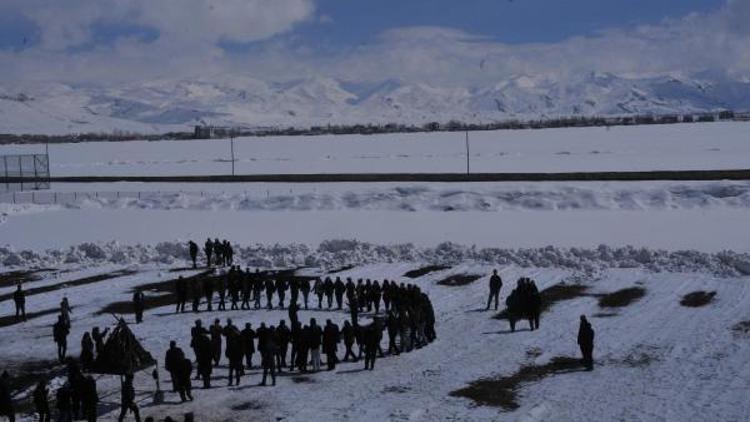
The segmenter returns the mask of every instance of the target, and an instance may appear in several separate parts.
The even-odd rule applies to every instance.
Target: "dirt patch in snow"
[[[687,307],[701,307],[705,306],[709,304],[714,300],[716,293],[715,291],[708,292],[702,291],[696,291],[684,295],[680,302],[681,305]]]
[[[26,317],[27,321],[44,316],[53,314],[59,312],[60,308],[56,307],[34,312],[27,312]],[[0,317],[0,328],[1,328],[21,323],[24,321],[15,319],[15,314],[5,316]],[[73,306],[71,309],[75,309]]]
[[[577,284],[558,283],[541,291],[541,309],[542,313],[549,310],[554,305],[559,302],[576,299],[580,297],[589,296],[586,292],[588,287],[583,285]],[[496,319],[507,319],[507,308],[506,308],[492,318]]]
[[[455,287],[456,286],[464,286],[472,283],[482,277],[482,275],[459,274],[455,274],[441,280],[437,282],[438,285]]]
[[[618,316],[620,314],[614,313],[596,313],[592,315],[592,317],[597,318],[609,318]]]
[[[732,329],[733,334],[737,337],[750,338],[750,320],[746,321],[742,321],[734,325]]]
[[[625,307],[635,302],[646,295],[646,289],[639,287],[632,287],[619,290],[615,292],[604,294],[599,297],[599,306],[604,308]]]
[[[560,356],[552,359],[549,363],[542,365],[529,365],[521,367],[518,371],[510,376],[480,379],[471,383],[467,387],[451,392],[449,396],[467,398],[473,400],[477,405],[499,407],[506,411],[513,411],[519,407],[518,400],[519,391],[523,384],[539,381],[549,376],[585,370],[580,359]]]
[[[111,279],[135,274],[138,271],[125,269],[108,273],[100,274],[94,276],[73,280],[63,282],[51,285],[34,288],[25,290],[26,297],[46,293],[64,288],[73,287],[96,283]],[[9,294],[0,295],[0,302],[13,298],[13,293],[7,293]]]
[[[401,385],[396,385],[392,386],[389,386],[384,388],[382,391],[383,394],[391,393],[394,394],[401,394],[409,392],[411,389],[410,387]]]
[[[296,376],[291,378],[292,381],[297,384],[306,383],[315,383],[317,382],[313,379],[307,376]]]
[[[237,411],[259,410],[265,407],[263,403],[256,401],[251,400],[251,401],[244,402],[239,404],[232,407],[232,410]]]
[[[432,265],[409,271],[404,274],[404,277],[412,278],[413,279],[421,277],[432,272],[443,271],[451,268],[450,266],[440,265]]]
[[[0,288],[11,287],[20,282],[23,284],[43,279],[38,273],[55,271],[54,269],[48,268],[39,269],[13,271],[0,273]]]

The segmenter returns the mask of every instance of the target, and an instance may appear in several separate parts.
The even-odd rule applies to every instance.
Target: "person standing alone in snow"
[[[581,315],[577,341],[581,350],[584,365],[589,371],[593,370],[593,358],[594,336],[594,331],[590,324],[587,320],[585,316]]]
[[[489,284],[489,288],[490,290],[487,303],[486,310],[489,310],[493,299],[495,303],[494,306],[495,310],[498,310],[499,294],[502,287],[502,280],[495,269],[490,279]]]

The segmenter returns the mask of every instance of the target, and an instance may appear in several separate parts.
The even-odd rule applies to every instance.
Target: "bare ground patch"
[[[746,321],[742,321],[736,324],[732,327],[732,331],[735,337],[750,338],[750,320]]]
[[[451,268],[450,266],[440,265],[432,265],[409,271],[404,274],[404,277],[412,278],[413,279],[418,278],[430,273],[440,271],[446,270]]]
[[[599,306],[604,308],[625,307],[635,302],[645,296],[646,290],[640,287],[632,287],[623,289],[610,293],[604,294],[599,296]]]
[[[20,282],[23,284],[43,279],[39,274],[45,272],[50,272],[55,271],[55,269],[47,268],[40,268],[42,269],[20,270],[0,273],[0,288],[10,287],[14,286]]]
[[[78,279],[66,281],[51,285],[34,288],[25,290],[26,297],[46,293],[65,288],[74,287],[101,282],[110,279],[132,275],[138,272],[134,270],[124,269],[116,271]],[[7,293],[9,294],[0,295],[0,302],[13,298],[13,293]]]
[[[235,411],[240,411],[259,410],[265,407],[265,405],[259,401],[255,401],[251,400],[251,401],[244,402],[234,406],[231,409]]]
[[[510,376],[480,379],[471,383],[467,387],[451,392],[449,396],[467,398],[473,400],[477,405],[498,407],[506,411],[513,411],[519,407],[518,398],[520,388],[525,384],[539,381],[550,376],[573,372],[583,371],[584,369],[580,359],[561,356],[552,359],[549,363],[542,365],[527,365],[522,367],[515,373]]]
[[[437,282],[438,285],[455,287],[456,286],[462,286],[470,284],[482,277],[482,275],[468,274],[456,274],[445,278]]]
[[[696,291],[684,295],[680,302],[681,305],[687,307],[701,307],[705,306],[709,304],[714,300],[716,293],[715,291],[708,292],[704,291]]]

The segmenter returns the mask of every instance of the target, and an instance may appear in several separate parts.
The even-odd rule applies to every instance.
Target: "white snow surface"
[[[261,379],[257,368],[248,372],[239,388],[226,387],[226,365],[214,370],[213,390],[194,389],[195,402],[182,405],[172,392],[166,392],[167,404],[150,406],[153,381],[147,372],[136,374],[136,391],[143,415],[179,417],[188,410],[196,413],[196,420],[213,421],[242,420],[335,420],[465,420],[560,421],[605,420],[743,421],[750,409],[746,396],[750,371],[746,363],[750,350],[750,336],[733,328],[738,322],[750,320],[750,278],[720,278],[704,273],[655,273],[642,268],[610,269],[588,275],[562,267],[520,267],[511,262],[500,264],[465,260],[451,253],[446,261],[454,267],[413,280],[402,277],[405,272],[434,261],[401,261],[357,266],[336,275],[414,282],[429,294],[436,311],[437,341],[418,351],[377,360],[375,371],[360,371],[362,363],[339,365],[335,371],[307,375],[308,382],[295,383],[289,375],[278,377],[277,387],[254,387]],[[635,285],[646,289],[645,297],[629,306],[609,311],[601,309],[593,296],[558,303],[542,316],[540,331],[509,333],[506,321],[492,320],[493,312],[483,312],[488,273],[497,266],[506,284],[500,296],[505,298],[509,287],[519,275],[535,278],[541,290],[561,282],[589,285],[590,293],[606,293]],[[578,357],[576,337],[578,315],[588,315],[596,332],[595,371],[558,374],[537,381],[523,383],[517,392],[519,408],[512,412],[477,405],[467,399],[452,397],[448,394],[480,378],[511,375],[527,364],[543,365],[556,356]],[[67,288],[29,297],[28,306],[32,309],[54,308],[65,294],[73,306],[69,353],[76,356],[80,351],[77,339],[94,326],[111,326],[113,317],[95,313],[108,303],[129,299],[134,286],[176,278],[178,274],[165,272],[169,267],[184,264],[182,260],[171,265],[137,264],[126,266],[140,272],[91,285]],[[270,323],[286,318],[286,311],[274,310],[173,314],[171,306],[146,311],[144,324],[130,326],[145,348],[161,360],[170,340],[176,340],[190,358],[189,329],[194,319],[232,318],[236,325]],[[49,359],[56,353],[50,334],[55,315],[47,315],[20,325],[0,329],[1,338],[13,337],[18,340],[0,342],[3,363],[12,369],[17,363]],[[102,405],[112,409],[99,420],[116,420],[120,380],[111,376],[96,376]],[[123,268],[115,264],[102,264],[80,271],[72,263],[68,273],[44,273],[45,279],[36,283],[63,283],[67,280]],[[698,290],[717,291],[715,301],[704,308],[686,308],[679,305],[682,295]],[[486,276],[465,287],[438,286],[435,281],[453,274],[481,274]],[[349,317],[345,312],[300,311],[301,320],[329,318],[338,323]],[[319,251],[322,256],[339,253],[355,245],[335,241]],[[13,311],[8,300],[0,305],[2,315]],[[162,386],[169,384],[169,375],[161,368]],[[613,312],[615,316],[595,317],[601,312]]]
[[[470,133],[471,172],[549,172],[743,169],[750,167],[750,122],[720,122],[687,124],[531,130],[503,130]],[[236,174],[367,173],[422,173],[437,172],[464,173],[466,169],[465,134],[441,132],[435,133],[336,136],[239,138],[234,141]],[[230,141],[226,139],[211,140],[66,143],[49,145],[52,176],[161,175],[231,175]],[[0,145],[0,154],[44,153],[44,145]]]

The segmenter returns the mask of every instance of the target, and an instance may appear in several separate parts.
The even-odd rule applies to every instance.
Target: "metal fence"
[[[316,188],[312,187],[306,189],[275,189],[271,188],[260,191],[248,192],[232,191],[228,192],[210,191],[91,191],[77,192],[55,191],[36,191],[32,190],[22,191],[0,191],[0,203],[27,204],[54,205],[73,205],[89,200],[105,202],[123,199],[133,199],[147,201],[161,201],[169,197],[183,195],[201,198],[216,198],[220,199],[228,196],[252,197],[256,198],[269,197],[277,195],[290,195],[317,192]]]
[[[46,154],[22,154],[18,155],[0,155],[0,190],[10,192],[30,190],[48,189],[50,173],[49,164],[49,156]],[[30,180],[22,182],[10,181],[14,178],[22,178]]]

